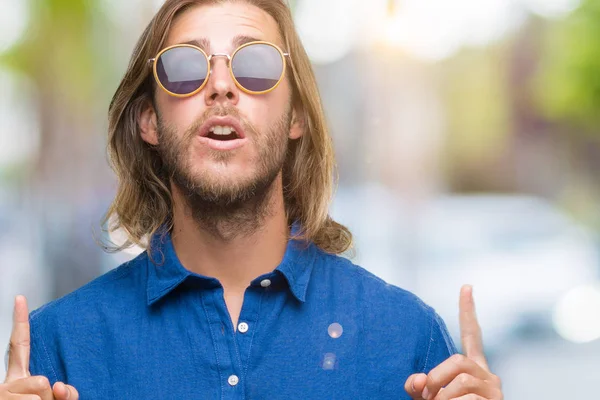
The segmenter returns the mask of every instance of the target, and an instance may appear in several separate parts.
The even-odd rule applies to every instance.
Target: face
[[[211,62],[212,71],[204,88],[191,97],[181,98],[171,96],[160,88],[156,88],[155,101],[157,111],[150,108],[141,116],[140,124],[143,140],[157,146],[164,163],[174,182],[186,192],[190,192],[212,202],[231,203],[248,200],[256,191],[268,188],[281,171],[285,157],[288,140],[298,138],[301,134],[300,127],[292,123],[291,90],[287,77],[272,91],[264,94],[248,94],[237,87],[230,73],[226,57],[214,57]],[[234,2],[217,5],[197,6],[181,14],[174,22],[164,47],[194,40],[206,44],[205,52],[209,55],[215,53],[232,54],[239,44],[235,40],[242,36],[273,43],[285,51],[277,24],[271,16],[257,7],[241,2]],[[207,130],[219,132],[220,127],[233,128],[242,139],[229,140],[232,136],[207,134]]]

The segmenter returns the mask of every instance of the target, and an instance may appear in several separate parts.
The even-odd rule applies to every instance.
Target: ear
[[[293,140],[300,138],[304,133],[305,126],[304,119],[304,114],[302,110],[295,106],[292,112],[292,117],[289,135],[289,138]]]
[[[148,104],[138,117],[138,124],[140,128],[141,134],[142,139],[146,142],[154,146],[158,145],[157,122],[157,116],[155,111],[152,105]]]

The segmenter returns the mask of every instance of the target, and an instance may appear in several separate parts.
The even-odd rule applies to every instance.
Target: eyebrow
[[[232,44],[234,48],[236,48],[244,44],[257,41],[261,41],[262,40],[251,36],[243,35],[236,35],[232,40]],[[188,41],[181,43],[182,44],[188,44],[196,46],[208,53],[210,53],[210,41],[206,38],[200,38]]]

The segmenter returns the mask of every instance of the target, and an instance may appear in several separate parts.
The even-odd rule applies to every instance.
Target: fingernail
[[[429,400],[429,391],[427,387],[425,387],[425,389],[423,391],[422,396],[425,400]]]
[[[64,387],[65,395],[65,399],[69,399],[70,397],[70,392],[69,388],[66,384],[62,383],[63,387]]]
[[[414,384],[414,376],[411,380],[411,387],[413,394],[416,390]]]

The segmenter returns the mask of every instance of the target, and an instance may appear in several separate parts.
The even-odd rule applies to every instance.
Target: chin
[[[197,184],[202,183],[198,186],[215,186],[226,188],[230,187],[232,188],[251,184],[256,178],[255,174],[253,170],[230,165],[225,165],[225,166],[202,168],[193,174],[194,180]]]
[[[227,178],[228,176],[232,180],[238,180],[234,178],[244,177],[246,179],[251,179],[256,173],[256,168],[247,164],[236,162],[236,160],[221,161],[205,160],[193,170],[193,175],[197,177],[210,177],[211,180]]]

